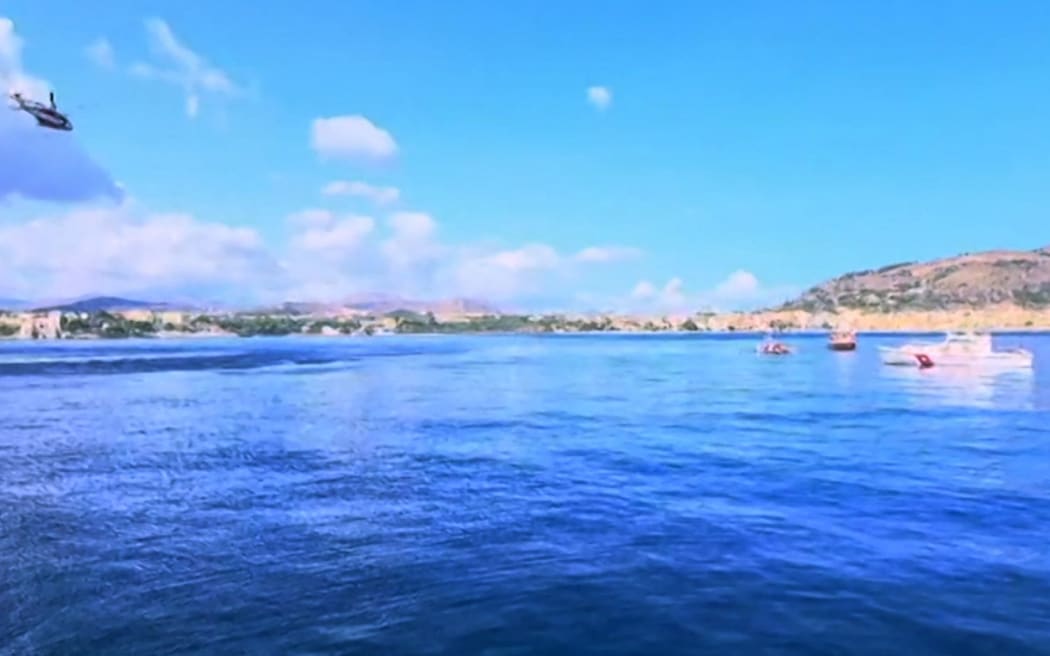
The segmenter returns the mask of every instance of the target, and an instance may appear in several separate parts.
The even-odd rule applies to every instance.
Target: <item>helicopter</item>
[[[58,110],[55,101],[53,90],[50,94],[50,107],[43,103],[26,99],[18,92],[12,93],[10,97],[18,104],[11,109],[18,111],[24,111],[31,115],[41,127],[65,131],[71,131],[73,127],[71,122],[67,116]]]

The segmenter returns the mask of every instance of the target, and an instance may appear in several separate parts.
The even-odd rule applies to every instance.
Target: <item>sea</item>
[[[782,358],[756,355],[757,337],[741,335],[604,335],[414,336],[0,343],[0,654],[232,654],[527,655],[712,654],[887,655],[1050,654],[1050,335],[997,335],[996,347],[1025,347],[1036,353],[1033,371],[883,367],[875,347],[937,337],[861,335],[856,353],[830,352],[821,337],[788,336],[798,352]]]

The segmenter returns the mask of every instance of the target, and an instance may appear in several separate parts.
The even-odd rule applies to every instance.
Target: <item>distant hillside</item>
[[[872,270],[849,273],[812,288],[796,299],[784,305],[782,309],[816,312],[850,309],[879,312],[943,310],[987,307],[995,305],[1011,304],[1027,308],[1050,308],[1050,247],[1030,251],[993,251],[963,255],[922,263],[899,263]]]
[[[177,308],[169,303],[144,301],[115,297],[100,296],[83,299],[63,304],[50,306],[45,308],[38,308],[42,310],[57,310],[65,312],[98,312],[105,311],[110,312],[142,309],[147,310],[162,311]]]

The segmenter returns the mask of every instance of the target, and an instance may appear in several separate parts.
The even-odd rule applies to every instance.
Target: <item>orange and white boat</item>
[[[835,330],[829,336],[828,346],[831,350],[838,351],[852,351],[857,348],[856,333],[851,330]]]

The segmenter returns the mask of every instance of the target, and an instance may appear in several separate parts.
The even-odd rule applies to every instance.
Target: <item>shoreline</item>
[[[877,313],[846,310],[830,313],[783,309],[757,312],[672,314],[652,315],[569,313],[562,314],[424,313],[401,310],[377,314],[261,314],[242,312],[207,314],[168,311],[134,310],[89,313],[33,312],[0,314],[0,341],[124,339],[198,340],[244,338],[260,336],[333,338],[415,334],[422,335],[570,334],[667,335],[704,334],[718,336],[825,336],[836,330],[852,331],[858,335],[934,335],[957,332],[1024,335],[1050,332],[1050,310],[1003,305],[980,309]]]
[[[115,337],[103,337],[95,335],[72,335],[55,338],[27,338],[15,336],[0,337],[0,343],[57,343],[102,342],[107,343],[133,341],[137,342],[158,341],[164,342],[261,339],[265,340],[298,339],[324,340],[369,339],[389,337],[433,338],[526,336],[531,337],[568,337],[575,336],[616,338],[628,336],[649,337],[671,336],[675,337],[760,339],[772,333],[779,339],[805,338],[812,339],[827,337],[831,331],[815,330],[787,330],[774,332],[758,330],[690,330],[672,329],[651,331],[633,330],[591,330],[542,332],[538,331],[503,331],[479,330],[388,333],[372,335],[356,334],[315,334],[293,333],[282,335],[247,335],[207,333],[184,333],[160,335],[134,335]],[[857,338],[876,337],[942,336],[951,333],[973,332],[1001,336],[1050,335],[1050,327],[984,329],[971,331],[965,329],[941,330],[924,328],[881,330],[854,330]]]

